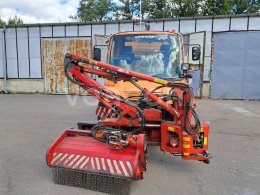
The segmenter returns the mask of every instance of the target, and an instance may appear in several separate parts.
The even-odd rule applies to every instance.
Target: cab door
[[[108,35],[101,35],[95,34],[94,37],[94,47],[102,49],[101,50],[101,62],[105,62],[106,64],[107,60],[107,55],[108,49],[107,44],[109,37]]]
[[[107,47],[109,36],[107,35],[101,35],[95,34],[94,37],[94,46],[93,51],[95,47],[96,48],[100,48],[101,50],[101,60],[99,61],[106,63],[107,63],[108,45]],[[103,85],[104,83],[104,79],[100,77],[96,79],[98,80],[98,82]]]
[[[193,77],[194,78],[190,79],[191,85],[194,90],[194,93],[195,97],[200,98],[202,97],[203,79],[204,62],[205,50],[205,36],[206,32],[204,30],[203,32],[199,32],[186,34],[183,34],[184,38],[185,49],[185,53],[187,57],[187,62],[190,64],[199,64],[200,66],[199,70],[193,72]],[[195,46],[200,46],[201,50],[201,55],[199,60],[197,61],[193,61],[192,58],[192,47]]]

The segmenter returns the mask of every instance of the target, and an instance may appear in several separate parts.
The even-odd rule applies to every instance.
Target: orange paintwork
[[[105,80],[105,86],[110,90],[124,97],[135,96],[140,94],[141,92],[139,89],[129,82],[120,81],[116,83],[113,82],[108,80]],[[138,80],[136,83],[142,87],[147,89],[150,91],[159,86],[161,85],[159,84],[158,84],[143,80]],[[164,94],[168,94],[170,89],[170,88],[165,87],[155,91],[158,93]],[[180,82],[185,83],[186,83],[186,80],[184,79]]]

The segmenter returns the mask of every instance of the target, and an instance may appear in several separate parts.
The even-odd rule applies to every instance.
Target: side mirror
[[[94,60],[99,61],[101,60],[101,49],[99,48],[95,48],[94,46]]]
[[[201,55],[200,47],[196,46],[194,47],[192,47],[192,60],[195,61],[199,60]]]

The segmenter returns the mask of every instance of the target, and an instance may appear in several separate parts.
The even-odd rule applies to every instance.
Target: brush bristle
[[[54,183],[63,185],[79,187],[95,191],[103,192],[104,193],[121,195],[122,194],[130,194],[130,181],[132,180],[121,178],[113,177],[108,175],[104,175],[95,173],[88,172],[84,172],[77,170],[59,167],[54,167],[53,170],[53,177]]]

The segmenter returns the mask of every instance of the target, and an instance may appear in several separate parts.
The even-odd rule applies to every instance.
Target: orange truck
[[[184,42],[182,34],[172,31],[148,31],[120,32],[110,36],[108,43],[107,63],[123,68],[155,77],[178,82],[188,82],[183,79],[182,65],[195,69],[198,68],[200,56],[200,45],[194,45],[191,50],[192,52],[192,60],[198,61],[197,65],[189,66],[191,65],[186,64],[187,60],[184,49]],[[104,86],[114,92],[126,98],[137,96],[142,92],[130,84],[132,83],[122,81],[114,82],[115,81],[104,79]],[[147,81],[137,79],[137,84],[149,90],[156,88],[159,84],[152,83]],[[100,62],[101,56],[101,49],[94,47],[94,59]],[[159,93],[168,93],[167,88],[164,88],[157,91]]]

